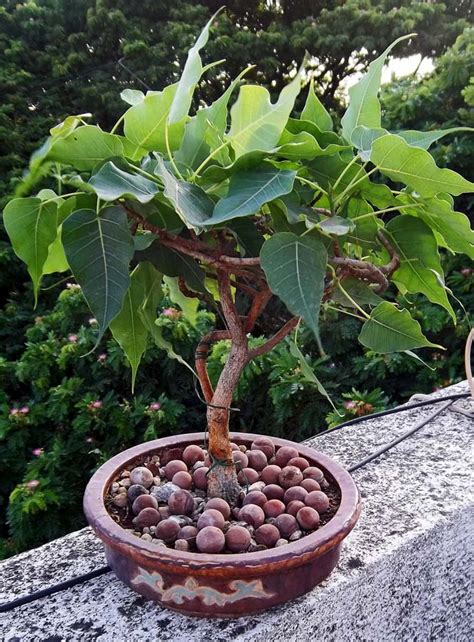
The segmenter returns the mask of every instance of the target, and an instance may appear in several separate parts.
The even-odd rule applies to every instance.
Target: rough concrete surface
[[[8,642],[94,640],[119,642],[149,640],[183,642],[242,640],[265,642],[324,640],[328,642],[356,642],[425,641],[470,642],[474,637],[472,593],[474,512],[473,487],[474,454],[473,443],[474,422],[466,416],[445,411],[442,415],[390,451],[353,474],[363,496],[363,510],[359,523],[348,538],[338,567],[324,583],[305,596],[260,615],[236,620],[201,620],[182,616],[146,601],[121,583],[110,573],[0,615],[0,639]],[[87,528],[0,564],[0,604],[87,572],[105,564],[100,543]],[[435,410],[438,406],[429,406],[355,425],[309,441],[310,444],[348,466],[356,462],[407,430]],[[467,391],[467,384],[459,384],[432,395],[437,396]]]

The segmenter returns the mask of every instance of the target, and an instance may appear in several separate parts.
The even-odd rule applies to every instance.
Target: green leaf
[[[69,271],[69,265],[67,261],[63,245],[61,239],[62,227],[61,224],[58,228],[56,238],[50,246],[48,250],[48,255],[43,267],[43,275],[59,272],[59,273]]]
[[[127,110],[124,117],[124,133],[126,138],[138,147],[151,151],[166,152],[166,137],[165,133],[168,126],[168,137],[171,151],[177,149],[181,142],[184,131],[185,120],[168,125],[167,119],[177,90],[177,84],[166,87],[163,91],[148,93],[144,99]]]
[[[292,191],[296,173],[295,171],[281,170],[269,164],[265,164],[252,170],[237,172],[231,177],[227,196],[219,200],[214,208],[212,216],[206,221],[206,225],[210,225],[257,213],[262,205]]]
[[[243,256],[252,257],[259,256],[264,240],[263,236],[257,229],[255,225],[251,219],[239,218],[226,224],[226,227],[236,238]]]
[[[98,343],[109,324],[121,310],[124,298],[130,283],[128,267],[133,255],[133,240],[129,230],[126,214],[121,208],[111,207],[102,211],[99,217],[94,210],[79,210],[70,215],[63,223],[62,240],[68,262],[76,280],[81,286],[88,304],[99,325]]]
[[[86,125],[77,128],[64,138],[61,138],[54,142],[46,156],[46,160],[55,161],[65,164],[71,165],[80,171],[92,170],[97,164],[108,158],[116,156],[123,156],[124,152],[123,145],[118,136],[104,132],[97,126]]]
[[[231,126],[227,138],[230,142],[237,158],[248,152],[257,150],[270,151],[276,146],[288,120],[296,99],[300,91],[301,78],[299,72],[295,77],[281,92],[278,100],[275,104],[271,103],[269,91],[265,88],[255,85],[246,85],[241,87],[238,98],[231,110]]]
[[[224,9],[220,8],[210,19],[201,32],[192,48],[189,50],[186,62],[172,102],[168,117],[168,121],[170,124],[179,122],[187,116],[191,105],[194,90],[203,72],[202,60],[199,54],[200,50],[205,46],[208,40],[210,27],[217,15]]]
[[[158,347],[166,351],[168,357],[176,360],[180,363],[185,366],[194,374],[192,367],[178,354],[174,350],[172,344],[163,337],[162,332],[162,328],[158,325],[157,312],[157,307],[162,298],[162,275],[149,263],[143,263],[143,268],[146,272],[145,297],[139,311],[142,321],[149,332],[153,340]]]
[[[344,278],[343,285],[344,289],[360,306],[367,305],[378,305],[383,299],[378,295],[365,283],[353,277]],[[355,307],[353,304],[339,288],[336,288],[332,294],[332,299],[336,302],[346,307]]]
[[[376,236],[379,226],[383,224],[378,220],[376,215],[369,215],[374,211],[372,206],[365,200],[361,198],[352,198],[347,202],[345,213],[352,221],[355,228],[348,233],[346,240],[364,248],[373,249],[378,248],[378,244]]]
[[[305,105],[301,114],[301,120],[306,120],[311,122],[318,126],[323,131],[333,131],[333,126],[332,119],[330,115],[318,98],[314,90],[314,81],[312,78],[311,80]]]
[[[472,259],[474,259],[474,232],[471,228],[469,218],[463,213],[454,211],[449,203],[437,197],[426,199],[422,202],[422,207],[418,207],[421,203],[406,194],[397,198],[404,205],[413,203],[414,207],[403,211],[406,213],[419,218],[425,222],[433,231],[441,236],[442,244],[453,251],[459,253],[464,253]]]
[[[324,396],[335,410],[337,410],[331,398],[311,367],[306,360],[303,354],[295,342],[290,342],[290,352],[298,361],[304,379],[310,383],[314,384],[320,394]]]
[[[153,201],[147,204],[141,204],[136,201],[126,201],[126,205],[150,223],[155,226],[168,231],[174,234],[179,234],[183,228],[183,223],[170,202],[162,194],[158,194]]]
[[[389,133],[388,131],[382,128],[370,128],[363,126],[358,126],[353,130],[351,139],[353,144],[359,151],[359,155],[362,161],[366,162],[370,160],[371,153],[374,140]]]
[[[381,110],[380,103],[377,96],[380,88],[382,70],[388,55],[397,44],[414,36],[416,34],[408,34],[397,39],[376,59],[369,65],[367,73],[353,86],[349,90],[349,105],[341,121],[343,134],[347,141],[351,141],[352,134],[355,128],[360,125],[364,125],[370,128],[376,128],[381,126]]]
[[[394,181],[406,184],[423,196],[433,196],[440,192],[447,192],[455,196],[464,193],[474,193],[474,183],[468,181],[452,170],[438,168],[431,155],[423,149],[414,147],[398,136],[389,134],[379,138],[373,142],[371,160],[381,172]]]
[[[161,244],[159,241],[155,241],[152,245],[143,250],[135,252],[135,259],[141,262],[146,261],[150,262],[160,272],[171,277],[183,277],[189,288],[195,291],[204,293],[206,290],[204,285],[205,273],[198,263],[193,259]]]
[[[37,301],[39,288],[44,266],[48,256],[50,246],[54,241],[57,235],[57,211],[58,207],[55,202],[45,202],[38,198],[20,198],[11,200],[4,209],[3,218],[6,230],[9,236],[14,250],[18,257],[26,264],[33,283],[35,302],[35,306]]]
[[[145,280],[146,276],[142,265],[138,265],[133,271],[130,278],[130,285],[125,295],[122,308],[119,313],[110,323],[110,329],[114,338],[123,350],[130,364],[132,371],[132,394],[134,391],[137,370],[142,357],[146,349],[148,336],[148,330],[143,322],[139,311],[145,297]]]
[[[319,239],[307,237],[299,237],[292,233],[285,232],[276,234],[265,242],[260,253],[261,264],[267,278],[270,288],[285,304],[292,314],[301,316],[318,337],[318,322],[320,306],[324,288],[324,280],[327,263],[327,252],[323,244]]]
[[[93,115],[90,113],[83,113],[83,114],[67,116],[62,122],[50,129],[50,133],[52,137],[65,137],[78,127],[81,123],[82,119],[87,118]]]
[[[202,109],[198,110],[194,117],[186,124],[184,135],[181,146],[175,155],[175,161],[179,164],[191,169],[196,169],[204,160],[208,155],[210,151],[210,147],[206,138],[209,130],[212,124],[218,135],[223,136],[227,127],[227,105],[232,94],[243,76],[250,68],[243,70],[222,95],[211,105]]]
[[[398,136],[402,137],[406,142],[413,146],[419,147],[428,150],[432,143],[447,135],[462,132],[474,132],[474,128],[470,127],[455,127],[442,130],[433,130],[428,132],[424,132],[413,130],[408,130],[396,132]]]
[[[153,199],[159,190],[158,185],[154,182],[142,176],[130,173],[122,170],[110,161],[102,166],[97,173],[92,176],[88,181],[100,199],[104,201],[113,201],[123,196],[134,197],[141,203],[146,203]]]
[[[176,178],[166,167],[161,157],[157,157],[157,166],[154,172],[163,180],[164,186],[164,194],[174,205],[178,214],[186,226],[197,231],[201,230],[209,218],[214,208],[214,203],[206,193],[198,186]]]
[[[355,227],[351,220],[338,216],[335,216],[322,220],[317,227],[327,234],[331,234],[339,236],[345,235],[352,231]]]
[[[394,272],[392,279],[397,285],[402,286],[410,293],[422,293],[432,302],[445,308],[456,324],[456,316],[447,297],[446,289],[443,282],[443,272],[438,251],[436,240],[430,228],[421,220],[411,216],[401,215],[391,220],[386,227],[386,231],[393,246],[400,259],[400,267]]]
[[[133,106],[141,103],[145,98],[145,94],[141,90],[129,89],[124,89],[120,94],[121,99],[128,104]]]
[[[171,301],[180,307],[184,315],[193,326],[196,326],[197,318],[197,312],[199,304],[199,300],[196,298],[190,298],[184,295],[179,288],[177,277],[172,277],[164,276],[163,280],[168,289],[168,295]]]
[[[295,134],[285,129],[279,141],[276,155],[289,159],[299,160],[304,159],[311,160],[320,156],[328,156],[350,148],[350,146],[337,143],[330,143],[323,147],[319,143],[313,135],[306,131],[301,131]]]
[[[372,312],[369,319],[364,323],[359,338],[360,343],[366,347],[378,353],[398,352],[423,347],[434,347],[443,349],[442,346],[429,342],[422,332],[419,323],[411,317],[408,310],[399,310],[394,304],[387,302],[381,302]]]

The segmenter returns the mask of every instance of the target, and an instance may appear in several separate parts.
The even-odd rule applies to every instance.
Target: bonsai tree
[[[209,494],[234,501],[240,489],[233,463],[228,427],[233,394],[243,369],[252,359],[272,349],[303,322],[318,336],[318,320],[321,304],[330,305],[361,320],[360,343],[381,353],[433,346],[407,311],[391,300],[382,300],[391,281],[402,294],[421,293],[456,319],[443,278],[439,249],[474,257],[474,237],[466,217],[453,209],[453,196],[474,191],[474,184],[450,170],[438,168],[427,149],[435,141],[458,130],[388,132],[382,126],[378,93],[382,69],[389,52],[399,42],[414,35],[396,40],[369,68],[368,72],[349,92],[349,103],[338,132],[310,82],[301,114],[292,114],[305,77],[304,64],[273,102],[266,88],[244,82],[245,69],[216,102],[192,110],[195,90],[209,66],[204,68],[199,54],[208,38],[214,15],[191,48],[180,79],[174,84],[146,94],[129,88],[120,94],[128,107],[109,133],[87,122],[88,114],[70,116],[51,130],[49,138],[33,157],[19,197],[10,201],[4,211],[5,226],[17,255],[27,264],[37,298],[42,275],[71,270],[99,324],[98,341],[108,327],[125,352],[132,369],[132,382],[150,337],[175,358],[179,358],[154,324],[163,291],[187,313],[192,314],[200,300],[217,310],[218,326],[197,345],[195,369],[207,407],[208,448],[212,463],[209,473]],[[230,353],[214,389],[206,371],[206,357],[213,341],[230,340]],[[248,341],[263,310],[272,298],[278,299],[286,312],[273,315],[273,332],[251,348]],[[295,343],[290,344],[306,376],[326,394]],[[49,187],[29,196],[39,181],[49,181]]]

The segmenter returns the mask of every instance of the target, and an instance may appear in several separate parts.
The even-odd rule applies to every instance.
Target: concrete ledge
[[[466,416],[446,411],[423,429],[372,463],[353,473],[363,495],[363,511],[360,521],[348,539],[339,566],[329,579],[306,596],[261,615],[232,621],[197,620],[179,615],[144,600],[118,581],[111,573],[0,615],[0,639],[5,641],[60,640],[140,641],[150,639],[162,641],[249,640],[260,641],[306,640],[384,642],[395,640],[467,642],[474,639],[472,615],[472,581],[474,514],[472,493],[474,462],[473,436],[474,422]],[[0,564],[0,599],[2,603],[89,571],[105,564],[100,544],[87,528]],[[428,406],[344,429],[308,442],[346,465],[355,463],[433,412],[436,406]],[[467,392],[467,384],[458,384],[432,396],[441,396],[456,392]]]

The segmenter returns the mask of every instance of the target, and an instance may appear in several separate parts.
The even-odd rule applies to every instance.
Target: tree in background
[[[474,28],[466,29],[457,39],[454,45],[435,61],[435,70],[421,81],[415,77],[408,77],[386,87],[382,95],[382,102],[388,127],[393,130],[402,129],[415,129],[432,130],[463,126],[474,127]],[[467,176],[473,176],[474,160],[474,147],[471,135],[460,132],[455,135],[439,141],[432,150],[439,163],[444,163]],[[458,200],[458,207],[472,216],[474,212],[474,200],[471,195]]]
[[[4,154],[0,161],[0,199],[14,188],[25,162],[47,130],[69,113],[79,113],[92,109],[96,121],[106,128],[112,125],[119,111],[118,90],[127,86],[157,88],[178,79],[188,49],[200,27],[221,4],[223,0],[203,0],[198,4],[182,0],[166,3],[149,0],[33,0],[23,3],[5,0],[0,8],[0,84],[3,104],[0,108],[0,144]],[[326,107],[338,107],[336,88],[349,74],[363,70],[396,37],[416,30],[420,36],[400,49],[396,55],[419,53],[429,57],[441,55],[468,25],[472,10],[470,2],[413,2],[409,0],[289,1],[231,0],[227,3],[228,15],[213,26],[213,38],[203,62],[226,58],[226,72],[222,73],[218,67],[210,72],[200,91],[201,99],[212,102],[247,63],[258,65],[248,78],[279,92],[289,73],[308,51],[311,57],[310,72]],[[170,64],[170,51],[175,63],[175,72]]]

